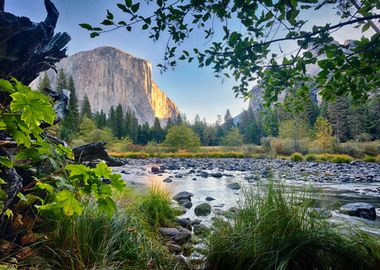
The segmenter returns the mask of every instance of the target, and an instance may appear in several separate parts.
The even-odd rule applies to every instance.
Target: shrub
[[[339,154],[341,155],[333,155],[331,159],[332,162],[335,163],[349,163],[353,160],[352,157],[348,156],[349,155],[345,155]]]
[[[302,154],[298,153],[294,153],[290,156],[290,160],[297,162],[305,160],[304,159],[304,158]]]
[[[368,162],[376,162],[376,157],[372,156],[370,156],[366,155],[363,159],[363,161]]]
[[[313,154],[308,154],[305,156],[305,160],[311,162],[318,160],[317,159],[317,157]]]
[[[314,218],[308,214],[308,208],[314,205],[306,199],[306,195],[293,192],[285,193],[285,187],[275,187],[271,182],[267,190],[259,187],[257,191],[246,192],[244,198],[242,209],[234,213],[228,221],[219,219],[214,222],[215,229],[209,240],[206,263],[206,269],[211,270],[269,269],[297,270],[346,269],[350,270],[359,269],[376,270],[380,263],[380,245],[378,239],[347,225],[332,226],[326,220]]]

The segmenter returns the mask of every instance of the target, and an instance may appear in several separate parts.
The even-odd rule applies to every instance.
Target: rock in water
[[[179,112],[177,107],[158,87],[152,79],[152,75],[151,64],[147,61],[133,56],[116,48],[110,47],[100,47],[93,50],[81,52],[75,54],[62,60],[56,65],[57,69],[63,68],[67,74],[72,75],[76,85],[77,93],[79,104],[83,101],[85,94],[89,99],[90,103],[94,113],[102,110],[106,113],[108,113],[112,105],[115,109],[120,103],[124,112],[130,111],[134,112],[140,124],[148,123],[152,126],[155,118],[157,116],[164,125],[167,120],[176,118]],[[52,84],[55,85],[57,75],[53,70],[49,70],[47,74]],[[36,87],[37,85],[40,77],[32,82],[31,86]]]
[[[191,200],[191,197],[194,196],[193,194],[189,192],[184,191],[179,193],[172,198],[177,201],[178,201],[186,199]]]
[[[196,207],[195,206],[194,212],[196,216],[206,216],[210,214],[211,212],[211,207],[208,203],[204,203],[202,204],[201,204]]]
[[[242,188],[241,187],[239,183],[235,182],[233,183],[232,183],[226,186],[229,188],[234,190],[238,190]]]
[[[349,203],[342,206],[339,211],[344,214],[348,214],[347,215],[359,217],[371,220],[376,220],[376,212],[375,208],[372,204],[366,203],[362,203],[358,202],[360,203]]]

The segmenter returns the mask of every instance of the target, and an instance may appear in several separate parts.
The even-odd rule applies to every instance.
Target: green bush
[[[363,161],[368,162],[376,162],[376,157],[367,155],[363,158]]]
[[[294,153],[288,158],[291,160],[296,162],[303,161],[304,159],[303,155],[299,153]]]
[[[349,163],[353,160],[350,156],[344,155],[334,155],[331,160],[334,163],[340,163],[338,164],[345,163]]]
[[[259,187],[257,191],[246,192],[242,208],[227,221],[221,218],[214,222],[215,230],[210,236],[206,253],[206,269],[213,270],[269,269],[274,270],[313,270],[332,269],[347,270],[366,269],[371,270],[379,269],[380,261],[380,244],[378,239],[347,225],[332,226],[327,220],[310,217],[308,213],[309,207],[314,206],[307,198],[306,194],[297,194],[293,191],[285,193],[285,187],[275,187],[271,182],[268,188]]]
[[[317,159],[316,155],[312,154],[308,154],[305,156],[305,160],[311,162],[318,160]]]

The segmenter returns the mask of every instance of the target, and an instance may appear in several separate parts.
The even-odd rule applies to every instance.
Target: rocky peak
[[[155,116],[159,118],[164,125],[169,118],[175,118],[179,112],[177,107],[159,88],[152,80],[152,66],[150,62],[133,56],[119,49],[111,47],[101,47],[88,51],[80,52],[61,60],[57,65],[57,69],[63,68],[67,74],[72,76],[75,82],[79,104],[83,101],[85,94],[89,99],[93,113],[103,111],[107,114],[111,107],[121,104],[124,112],[130,110],[134,112],[140,123],[148,123],[152,126]],[[52,85],[55,85],[57,75],[53,70],[49,70],[47,73]],[[32,88],[37,86],[39,77],[31,84]]]

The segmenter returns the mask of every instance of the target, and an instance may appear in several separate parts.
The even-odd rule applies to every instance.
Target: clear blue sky
[[[101,35],[95,39],[89,39],[89,32],[77,26],[84,22],[98,25],[105,17],[105,13],[108,8],[112,11],[118,10],[115,6],[116,0],[53,0],[59,11],[60,16],[56,30],[68,32],[73,37],[68,47],[69,56],[79,51],[88,50],[101,46],[111,46],[119,48],[133,55],[150,61],[153,66],[153,78],[159,86],[178,106],[181,112],[185,113],[190,120],[194,119],[195,114],[198,113],[202,119],[206,118],[208,122],[214,122],[218,114],[223,116],[227,108],[231,110],[232,115],[236,115],[249,105],[240,98],[235,98],[232,89],[234,81],[222,81],[214,76],[211,69],[199,68],[196,64],[180,63],[175,70],[171,70],[162,74],[155,66],[163,60],[164,42],[154,43],[148,37],[148,31],[136,30],[131,33],[121,30]],[[6,0],[6,10],[20,16],[26,16],[37,22],[44,20],[46,13],[42,0]],[[313,23],[323,23],[329,21],[335,11],[331,10],[324,10],[318,18],[307,18]],[[187,44],[191,47],[201,47],[206,45],[201,36],[199,40],[193,39]],[[347,38],[348,32],[344,30],[336,33],[338,41],[342,41]]]

